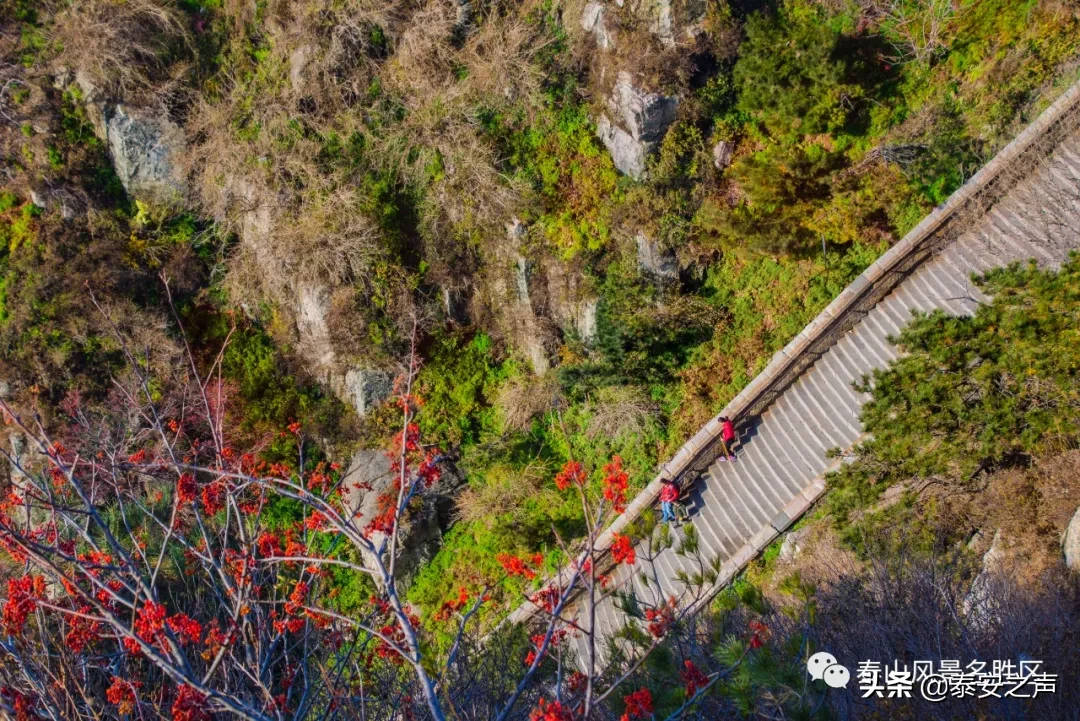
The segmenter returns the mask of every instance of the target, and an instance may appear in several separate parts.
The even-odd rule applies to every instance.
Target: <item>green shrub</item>
[[[845,61],[834,56],[838,33],[825,23],[823,15],[789,14],[782,11],[772,15],[757,12],[748,18],[744,28],[746,36],[734,68],[734,80],[739,92],[738,108],[761,119],[770,131],[780,136],[805,135],[842,128],[846,120],[848,97],[857,93],[857,89],[844,83]]]
[[[480,333],[471,337],[456,335],[439,336],[427,352],[427,360],[418,377],[419,393],[424,402],[417,421],[426,438],[447,449],[477,443],[484,432],[493,430],[497,423],[493,402],[496,383],[506,375],[506,366],[496,361],[492,339],[485,334]]]
[[[1057,272],[1017,264],[991,272],[977,283],[994,298],[971,316],[953,317],[937,311],[929,315],[919,314],[901,333],[897,346],[906,353],[859,388],[872,394],[860,413],[863,426],[872,437],[857,448],[855,461],[829,477],[829,504],[842,523],[852,511],[872,505],[889,486],[911,479],[936,479],[963,487],[981,472],[1023,462],[1034,455],[1072,447],[1080,437],[1080,416],[1073,401],[1080,391],[1080,258],[1075,256]]]
[[[510,150],[509,160],[513,168],[533,185],[542,200],[543,212],[537,220],[550,242],[566,256],[572,256],[584,250],[597,251],[609,242],[611,227],[611,208],[618,195],[618,176],[610,157],[597,138],[594,127],[583,105],[568,105],[560,108],[543,110],[532,125],[511,135],[508,139]]]

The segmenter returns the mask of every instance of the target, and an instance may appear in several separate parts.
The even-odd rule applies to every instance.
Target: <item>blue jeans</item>
[[[673,509],[673,504],[669,501],[664,501],[661,503],[662,513],[662,522],[674,522],[676,519]]]

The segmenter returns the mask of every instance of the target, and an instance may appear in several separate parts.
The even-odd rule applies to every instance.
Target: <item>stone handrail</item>
[[[1068,89],[986,165],[862,273],[769,362],[765,369],[729,402],[720,413],[688,440],[597,540],[595,549],[602,553],[608,550],[615,534],[623,533],[646,509],[656,505],[663,480],[701,473],[718,457],[719,417],[729,417],[736,425],[759,415],[797,378],[928,256],[958,236],[969,213],[987,207],[1021,177],[1018,166],[1039,162],[1039,145],[1049,152],[1055,143],[1045,141],[1070,130],[1080,121],[1080,113],[1070,113],[1080,102],[1080,81]],[[817,478],[764,530],[740,556],[734,566],[741,567],[824,493],[824,478]],[[524,621],[536,611],[527,602],[507,618],[512,622]]]

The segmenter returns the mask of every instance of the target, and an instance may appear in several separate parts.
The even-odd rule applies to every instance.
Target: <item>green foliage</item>
[[[583,105],[565,105],[560,108],[544,110],[532,125],[507,137],[510,150],[509,161],[512,167],[536,189],[542,199],[543,211],[538,220],[550,242],[566,256],[572,256],[584,250],[597,251],[609,242],[611,203],[618,196],[618,176],[610,157],[596,137],[594,127]]]
[[[185,314],[185,323],[194,346],[207,354],[204,360],[208,363],[219,351],[225,339],[230,339],[220,360],[224,376],[235,385],[240,404],[237,408],[241,429],[255,437],[269,437],[273,439],[262,455],[269,460],[295,460],[295,438],[290,434],[281,435],[281,431],[291,422],[298,421],[312,437],[337,438],[344,415],[344,406],[315,382],[298,378],[288,370],[285,358],[273,341],[259,326],[248,324],[237,324],[234,317],[205,306],[191,306]]]
[[[711,337],[717,312],[707,305],[693,300],[662,296],[633,271],[622,267],[610,266],[600,289],[601,299],[597,314],[597,334],[594,351],[587,362],[561,367],[558,372],[561,384],[568,393],[581,394],[598,387],[631,383],[647,385],[669,383],[684,365],[691,349]]]
[[[13,254],[24,244],[33,241],[36,236],[37,229],[35,219],[41,215],[41,209],[28,201],[17,207],[13,207],[17,200],[15,196],[9,193],[4,193],[0,198],[0,231],[0,257]]]
[[[492,406],[494,389],[497,382],[506,376],[506,367],[495,360],[493,342],[486,334],[480,333],[470,338],[458,335],[447,335],[437,338],[427,353],[427,361],[418,378],[419,392],[425,403],[416,419],[426,438],[445,448],[476,444],[484,432],[494,430],[496,423],[495,413]]]
[[[786,146],[776,144],[758,152],[740,157],[731,167],[729,174],[745,194],[745,200],[729,210],[706,205],[699,219],[704,230],[714,232],[727,243],[733,245],[747,244],[766,252],[797,252],[813,248],[817,238],[812,228],[814,208],[824,202],[830,194],[829,173],[836,167],[837,156],[824,152],[817,144]]]
[[[742,110],[760,118],[768,129],[779,136],[803,135],[842,128],[847,118],[847,100],[857,90],[844,83],[845,67],[843,58],[834,57],[838,33],[825,23],[823,13],[779,13],[772,15],[758,13],[750,16],[744,26],[746,37],[734,68],[734,80],[739,92],[738,106]]]
[[[679,372],[681,383],[668,402],[674,409],[669,433],[673,443],[686,438],[731,400],[765,365],[775,352],[781,349],[845,287],[886,249],[883,244],[872,246],[855,245],[839,251],[830,250],[827,256],[801,260],[781,256],[776,258],[752,254],[726,253],[720,262],[709,268],[699,293],[710,305],[724,310],[723,319],[707,341],[692,349],[686,364]]]
[[[1080,436],[1080,415],[1076,411],[1080,390],[1080,259],[1075,256],[1057,272],[1014,264],[977,280],[985,292],[993,295],[992,303],[980,306],[973,316],[952,317],[936,310],[932,315],[918,315],[902,332],[897,345],[906,353],[884,370],[878,370],[860,389],[873,394],[860,413],[863,425],[872,438],[858,447],[855,461],[829,477],[829,503],[841,523],[851,512],[874,503],[888,487],[906,480],[936,478],[959,486],[969,483],[978,472],[1019,463],[1034,455],[1073,446]]]

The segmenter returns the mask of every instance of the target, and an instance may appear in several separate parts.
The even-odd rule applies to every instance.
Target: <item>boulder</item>
[[[980,571],[973,580],[968,592],[962,600],[961,605],[962,610],[975,627],[989,627],[998,622],[998,615],[991,602],[998,585],[1001,581],[1005,556],[1003,539],[1000,529],[995,532],[989,547],[982,558]]]
[[[116,172],[128,195],[160,204],[172,205],[180,201],[185,194],[185,182],[179,161],[185,145],[183,134],[179,127],[166,117],[118,104],[104,109],[103,114],[109,151]]]
[[[598,136],[608,151],[616,168],[625,175],[638,180],[644,175],[646,158],[651,149],[647,144],[637,141],[627,132],[621,128],[612,124],[606,115],[601,115],[597,123]]]
[[[310,45],[305,44],[293,51],[289,58],[289,72],[290,82],[293,92],[302,93],[306,90],[306,72],[314,55],[314,48]]]
[[[678,279],[678,265],[674,254],[669,250],[662,247],[643,233],[639,232],[635,237],[638,264],[641,271],[660,280],[670,282]]]
[[[581,20],[582,28],[593,35],[599,48],[606,51],[614,48],[614,36],[607,28],[605,22],[606,12],[603,3],[591,1],[584,8]]]
[[[712,154],[714,167],[718,170],[723,171],[730,165],[734,147],[733,143],[726,141],[719,141],[713,148]]]
[[[778,555],[778,561],[785,563],[793,562],[801,553],[805,549],[806,543],[806,538],[810,530],[809,526],[788,532],[785,536]]]
[[[321,285],[305,285],[298,290],[295,311],[299,345],[304,355],[312,364],[317,374],[324,378],[334,364],[335,356],[331,340],[327,319],[330,309],[330,289]]]
[[[638,179],[644,174],[646,157],[657,147],[675,118],[678,105],[678,98],[645,92],[634,86],[629,72],[620,71],[608,105],[614,119],[602,114],[597,124],[599,137],[609,151],[617,168],[626,175]]]
[[[92,82],[86,73],[79,71],[74,76],[75,82],[81,92],[88,119],[96,135],[105,142],[116,173],[127,193],[133,197],[159,204],[173,205],[181,201],[187,187],[179,158],[187,146],[183,131],[162,112],[113,102]],[[55,82],[68,81],[69,73],[61,73]]]
[[[407,586],[416,570],[433,557],[441,545],[443,534],[453,521],[454,498],[466,481],[454,465],[444,461],[441,465],[441,479],[424,491],[418,503],[412,503],[401,523],[396,567],[399,590]],[[364,449],[354,454],[344,476],[345,502],[354,513],[358,527],[362,529],[386,508],[387,495],[395,493],[394,478],[388,456],[381,450]],[[377,545],[386,539],[385,534],[375,532],[370,539]],[[365,559],[369,563],[374,562],[370,557]]]
[[[344,376],[343,387],[343,395],[361,417],[365,415],[390,395],[393,389],[393,383],[390,375],[380,370],[360,369],[353,368],[347,371]]]
[[[515,258],[514,269],[514,286],[517,299],[519,303],[530,308],[532,307],[529,291],[529,278],[533,269],[532,263],[522,255],[517,254]]]
[[[632,77],[629,72],[620,71],[614,88],[610,107],[634,139],[646,142],[656,142],[660,141],[675,118],[678,102],[678,98],[645,92],[633,85]]]
[[[1071,570],[1080,574],[1080,508],[1079,506],[1071,519],[1066,529],[1063,539],[1063,549],[1066,566]]]

